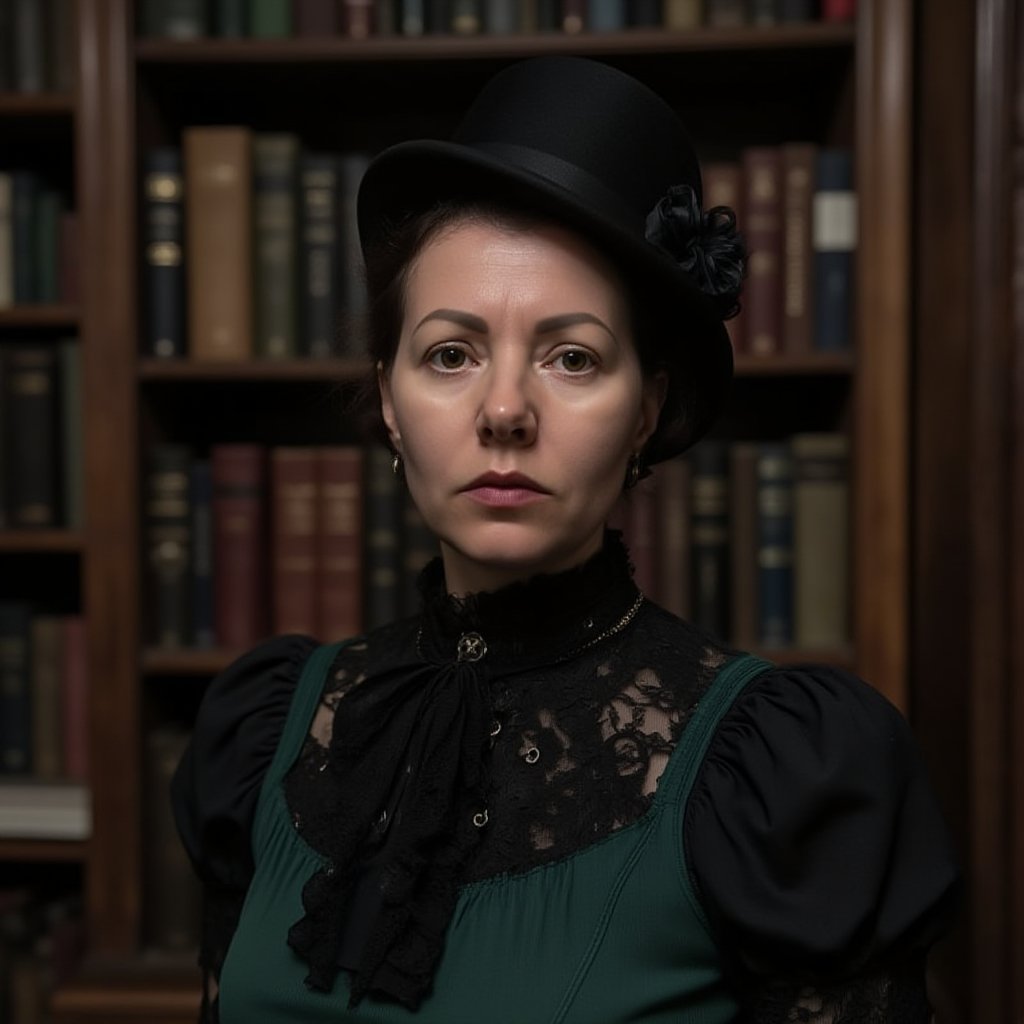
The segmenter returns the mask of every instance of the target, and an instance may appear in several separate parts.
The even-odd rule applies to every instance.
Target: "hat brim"
[[[680,453],[708,432],[724,405],[733,377],[733,350],[726,328],[713,305],[669,255],[643,238],[642,225],[630,229],[559,182],[473,147],[439,140],[419,140],[395,145],[374,158],[361,181],[357,203],[357,219],[362,247],[366,253],[386,225],[446,199],[496,200],[575,229],[609,258],[623,276],[636,301],[646,303],[646,319],[664,319],[665,337],[657,343],[657,353],[669,373],[669,390],[663,417],[685,411],[687,422],[683,441],[666,450],[651,447],[644,455],[651,464]]]

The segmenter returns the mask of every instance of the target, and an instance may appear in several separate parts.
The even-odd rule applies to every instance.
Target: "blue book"
[[[197,459],[190,466],[191,567],[191,642],[197,648],[209,649],[216,646],[213,565],[212,482],[211,466],[208,460]]]
[[[484,11],[484,29],[489,34],[512,33],[519,29],[520,12],[516,0],[485,0]]]
[[[760,446],[757,461],[758,563],[757,568],[760,643],[766,647],[785,647],[793,643],[793,459],[790,445],[783,443],[766,443]]]
[[[162,358],[184,357],[186,344],[183,248],[183,177],[181,151],[172,147],[158,147],[147,151],[144,160],[144,181],[143,258],[146,290],[145,333],[144,347],[147,353]]]
[[[316,358],[329,357],[334,353],[337,329],[339,264],[338,201],[338,162],[335,155],[304,153],[300,157],[300,312],[302,316],[301,350],[304,355]]]
[[[589,0],[588,8],[589,28],[593,31],[614,31],[621,30],[626,24],[625,8],[625,0]]]
[[[19,602],[0,603],[0,774],[28,774],[32,771],[31,662],[31,609],[29,605]]]
[[[813,210],[814,290],[814,336],[816,349],[827,351],[843,351],[851,348],[853,328],[853,273],[857,236],[857,203],[853,185],[853,156],[848,149],[829,149],[819,152]]]

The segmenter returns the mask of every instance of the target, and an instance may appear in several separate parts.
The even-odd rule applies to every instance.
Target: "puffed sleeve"
[[[190,742],[171,782],[171,802],[180,837],[204,886],[205,906],[200,962],[205,971],[217,978],[253,871],[250,832],[261,784],[277,746],[302,667],[318,642],[307,636],[291,635],[272,638],[238,659],[211,681],[201,704]]]
[[[798,667],[768,671],[752,683],[725,715],[709,747],[686,810],[684,838],[692,880],[726,959],[745,976],[772,981],[838,980],[877,976],[891,965],[920,962],[923,952],[942,932],[956,905],[959,876],[947,833],[909,727],[899,712],[874,689],[850,674],[829,668]]]

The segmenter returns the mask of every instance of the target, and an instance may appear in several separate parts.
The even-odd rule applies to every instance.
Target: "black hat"
[[[447,199],[491,199],[551,218],[585,235],[618,266],[656,330],[656,357],[669,370],[670,388],[658,430],[643,457],[651,463],[680,453],[708,430],[724,402],[732,375],[732,348],[722,320],[735,313],[743,271],[743,251],[732,211],[722,207],[703,213],[701,175],[695,151],[678,117],[658,95],[625,73],[597,61],[572,57],[539,57],[511,64],[491,79],[477,97],[450,141],[420,140],[401,143],[382,152],[369,164],[358,194],[358,224],[364,252],[371,248],[385,225]]]

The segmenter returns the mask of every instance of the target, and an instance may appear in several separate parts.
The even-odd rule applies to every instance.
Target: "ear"
[[[377,379],[381,405],[382,416],[390,439],[395,451],[401,454],[401,436],[396,419],[390,383],[390,377],[382,362],[377,363]]]
[[[660,371],[644,378],[640,412],[634,444],[634,451],[641,451],[656,429],[662,408],[666,399],[668,387],[668,374],[664,371]]]

